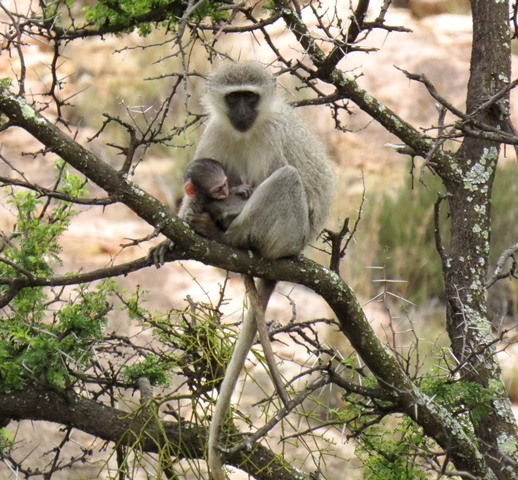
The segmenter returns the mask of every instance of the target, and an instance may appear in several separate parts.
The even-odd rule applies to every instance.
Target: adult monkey
[[[260,64],[255,62],[224,63],[208,79],[208,90],[202,101],[209,117],[194,158],[211,157],[222,163],[232,186],[245,181],[255,189],[242,211],[223,235],[216,229],[208,216],[189,212],[189,200],[183,203],[181,215],[200,233],[236,247],[253,249],[265,258],[272,259],[299,255],[307,244],[318,236],[328,214],[331,202],[333,179],[324,146],[308,129],[293,108],[287,104],[277,91],[275,78]],[[276,282],[260,280],[256,293],[253,279],[246,282],[253,304],[257,306],[248,311],[221,386],[209,431],[208,450],[208,464],[213,480],[225,480],[218,442],[225,416],[238,378],[256,334],[256,319],[263,322],[265,309]],[[157,254],[163,259],[163,250]]]

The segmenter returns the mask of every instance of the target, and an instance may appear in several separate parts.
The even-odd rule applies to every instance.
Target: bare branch
[[[440,256],[443,266],[445,269],[449,268],[449,258],[446,252],[442,239],[440,223],[440,206],[443,201],[451,196],[450,194],[440,194],[437,199],[434,203],[434,231],[435,243],[436,249]]]
[[[425,75],[411,73],[403,69],[396,67],[406,75],[409,79],[417,81],[421,83],[425,86],[432,98],[460,119],[461,121],[456,123],[455,127],[472,137],[485,139],[496,142],[514,145],[518,145],[518,136],[508,133],[504,130],[481,122],[475,119],[477,115],[493,106],[509,93],[509,91],[518,85],[518,79],[512,82],[504,88],[499,91],[485,102],[468,114],[464,113],[439,94],[435,87]]]
[[[35,386],[22,392],[7,394],[0,393],[0,402],[2,406],[2,416],[17,419],[45,420],[75,427],[95,436],[122,446],[133,447],[138,438],[140,448],[146,452],[163,453],[166,449],[178,458],[204,459],[205,453],[205,441],[207,433],[205,428],[187,421],[175,422],[150,422],[136,413],[132,414],[115,408],[102,405],[93,400],[76,395],[70,391],[61,391],[54,389],[45,389]],[[233,465],[259,479],[274,478],[281,480],[293,480],[301,478],[301,473],[280,460],[271,450],[255,444],[251,451],[224,454],[225,463]]]
[[[362,172],[362,180],[363,186],[361,199],[357,217],[354,222],[352,230],[349,229],[349,218],[345,219],[339,232],[334,232],[328,229],[324,230],[324,242],[329,243],[331,246],[330,269],[339,275],[340,275],[340,260],[345,257],[347,249],[357,230],[360,223],[364,204],[366,196],[366,192],[364,178]]]
[[[72,203],[84,205],[90,205],[107,206],[116,203],[116,200],[109,198],[85,198],[72,196],[61,192],[43,187],[26,181],[22,181],[8,177],[0,176],[0,186],[14,185],[15,186],[21,187],[38,192],[42,196],[65,201]]]
[[[486,286],[487,289],[491,288],[496,282],[502,279],[507,278],[518,278],[518,260],[517,256],[518,250],[518,242],[513,245],[502,252],[497,262],[496,267],[491,278],[487,281]],[[503,271],[508,260],[510,260],[510,264],[506,272]]]

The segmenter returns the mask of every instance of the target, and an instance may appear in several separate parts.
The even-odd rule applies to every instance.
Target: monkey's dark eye
[[[231,107],[235,106],[241,102],[243,102],[247,105],[251,107],[255,107],[259,102],[260,96],[256,93],[249,91],[237,91],[227,94],[225,97],[227,104]]]

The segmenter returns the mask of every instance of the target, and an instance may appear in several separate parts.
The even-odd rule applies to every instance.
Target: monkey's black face
[[[230,93],[225,96],[225,100],[228,107],[228,116],[231,123],[239,132],[244,132],[250,129],[257,118],[258,112],[257,108],[260,100],[260,96],[254,92],[246,91],[236,91]]]

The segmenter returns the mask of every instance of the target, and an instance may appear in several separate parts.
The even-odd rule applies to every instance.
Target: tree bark
[[[103,405],[96,401],[82,397],[71,392],[30,385],[26,390],[9,394],[0,394],[1,418],[7,417],[16,420],[43,420],[73,427],[120,446],[135,447],[136,445],[145,452],[158,453],[165,448],[174,453],[177,459],[197,459],[204,458],[207,432],[207,428],[188,422],[157,422],[158,417],[142,415],[138,412],[131,413]],[[299,480],[308,478],[284,462],[269,449],[256,444],[250,450],[223,455],[225,462],[242,470],[259,480]]]
[[[447,301],[447,326],[454,353],[459,363],[458,371],[462,378],[478,383],[492,392],[493,399],[491,413],[474,426],[481,450],[499,480],[518,479],[518,431],[502,381],[500,368],[496,358],[490,321],[487,316],[487,297],[486,284],[489,256],[491,226],[490,221],[492,189],[500,148],[500,144],[467,136],[454,157],[447,176],[442,176],[450,195],[449,202],[451,217],[451,242],[448,257],[443,269]],[[510,58],[509,5],[504,1],[472,0],[473,40],[471,59],[471,71],[468,87],[466,109],[468,115],[473,114],[474,120],[506,131],[508,119],[508,95],[488,109],[477,110],[482,104],[509,85],[511,72]]]

